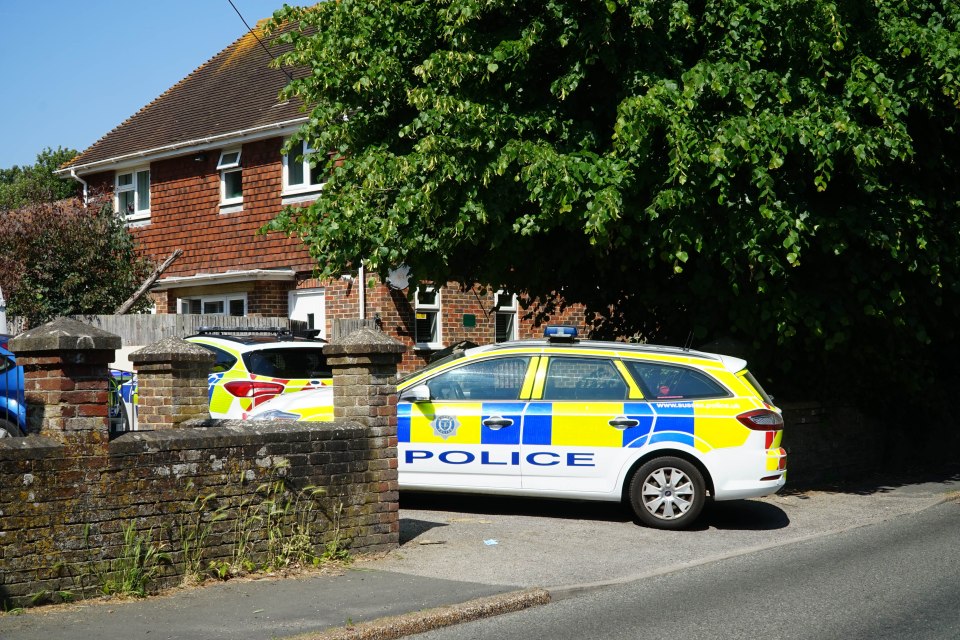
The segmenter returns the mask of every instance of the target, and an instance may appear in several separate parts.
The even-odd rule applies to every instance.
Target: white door
[[[291,320],[297,320],[306,322],[309,329],[319,329],[319,337],[326,338],[325,315],[325,296],[323,287],[322,288],[290,290],[288,300],[289,316]]]

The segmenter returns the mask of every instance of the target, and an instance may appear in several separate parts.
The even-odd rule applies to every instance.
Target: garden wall
[[[43,418],[30,437],[0,439],[0,600],[11,606],[76,598],[143,585],[150,589],[172,586],[195,574],[231,575],[255,568],[275,569],[352,552],[381,551],[397,547],[399,536],[396,446],[395,370],[403,346],[369,329],[347,346],[328,346],[335,377],[335,423],[256,423],[197,419],[195,395],[206,396],[204,353],[189,343],[172,339],[130,357],[144,372],[143,417],[155,416],[157,430],[128,432],[111,439],[107,428],[105,364],[119,341],[109,334],[71,320],[60,320],[20,335],[12,345],[25,368],[28,413]],[[150,385],[169,390],[166,394],[151,393]],[[135,581],[146,571],[150,580]]]

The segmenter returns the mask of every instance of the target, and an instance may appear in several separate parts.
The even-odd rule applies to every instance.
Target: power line
[[[248,30],[248,31],[257,41],[267,54],[272,60],[276,59],[269,49],[257,35],[249,25],[241,13],[232,0],[227,0],[236,13]],[[280,64],[280,70],[287,76],[289,80],[293,81],[294,77]]]

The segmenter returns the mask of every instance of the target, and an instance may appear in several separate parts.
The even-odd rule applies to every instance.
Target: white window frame
[[[242,204],[243,200],[242,189],[242,168],[241,163],[242,149],[237,148],[223,150],[218,161],[217,168],[220,172],[220,186],[221,204],[226,206],[233,205]],[[240,196],[232,197],[227,196],[227,174],[238,174],[241,181],[241,192]]]
[[[317,193],[322,190],[326,180],[318,183],[311,182],[311,178],[312,166],[307,157],[315,151],[308,146],[304,139],[294,144],[289,153],[282,154],[282,166],[283,180],[282,191],[283,195],[299,195],[311,193]],[[298,145],[299,147],[300,163],[303,173],[304,180],[302,184],[290,185],[290,155],[296,151]]]
[[[123,215],[126,221],[131,222],[149,219],[150,215],[150,167],[138,167],[122,171],[117,171],[115,175],[114,198],[114,209]],[[121,209],[120,198],[121,193],[133,193],[134,208],[132,212]],[[146,192],[145,195],[139,187],[141,174],[146,174]],[[130,176],[131,184],[121,185],[120,179],[125,176]]]
[[[496,292],[494,298],[494,341],[496,342],[498,338],[496,324],[497,316],[502,315],[512,315],[511,329],[511,334],[506,340],[518,340],[518,306],[516,294],[511,294],[501,289]],[[502,298],[509,296],[506,305]]]
[[[416,289],[414,295],[414,309],[415,315],[414,319],[415,349],[430,350],[439,350],[443,348],[442,339],[442,318],[441,309],[442,305],[440,288],[435,287],[431,285],[425,285]],[[416,334],[416,327],[417,315],[423,313],[430,313],[435,314],[435,333],[434,340],[425,342],[420,340],[420,336]],[[422,303],[420,299],[421,291],[425,293],[430,292],[435,293],[434,303]]]
[[[214,295],[187,296],[177,299],[176,314],[184,314],[183,305],[191,301],[199,301],[201,306],[201,315],[220,315],[229,316],[230,302],[243,301],[243,315],[234,317],[246,317],[249,311],[247,293],[243,292],[241,293],[234,293]],[[223,302],[224,313],[208,313],[202,310],[207,303]]]

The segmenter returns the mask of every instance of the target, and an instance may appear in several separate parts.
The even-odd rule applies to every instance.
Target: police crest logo
[[[434,434],[445,439],[456,435],[457,430],[460,425],[459,421],[453,416],[437,416],[433,423]]]

